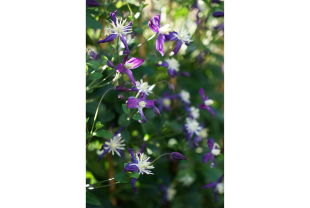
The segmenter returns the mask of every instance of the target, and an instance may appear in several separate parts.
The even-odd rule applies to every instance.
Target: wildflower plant
[[[136,206],[153,207],[223,207],[223,197],[224,187],[221,176],[224,172],[224,129],[223,108],[224,104],[223,89],[223,54],[224,2],[212,1],[175,1],[169,6],[160,1],[154,5],[134,0],[129,2],[128,1],[86,1],[86,8],[86,174],[86,204],[99,205],[106,207],[127,207]],[[186,195],[192,200],[186,200]]]

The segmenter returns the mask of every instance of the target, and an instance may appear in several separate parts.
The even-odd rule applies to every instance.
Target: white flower
[[[149,94],[147,93],[152,93],[152,91],[155,86],[155,84],[150,86],[149,87],[148,82],[143,82],[142,78],[140,82],[138,81],[135,82],[137,83],[136,86],[139,91],[138,93],[142,92],[146,93],[147,96]]]
[[[121,134],[119,134],[115,136],[114,135],[113,139],[110,140],[110,142],[106,142],[104,143],[108,146],[104,148],[107,149],[109,149],[108,153],[110,153],[112,150],[112,154],[113,156],[115,151],[118,156],[121,156],[117,149],[122,150],[124,150],[124,147],[121,146],[125,146],[125,144],[121,144],[125,141],[121,139]]]
[[[184,102],[189,103],[190,103],[190,99],[189,101],[190,97],[190,95],[187,91],[181,90],[180,95],[181,98]]]
[[[212,154],[216,156],[218,156],[220,153],[220,146],[216,143],[214,143],[213,149],[211,151]],[[217,146],[218,149],[216,149]]]
[[[198,119],[200,115],[199,110],[199,109],[192,106],[191,108],[190,106],[191,115],[192,115],[194,119]]]
[[[185,28],[183,25],[181,29],[177,30],[177,34],[174,34],[175,36],[176,37],[182,41],[183,42],[189,42],[194,41],[190,39],[191,37],[189,34],[189,33]]]
[[[184,182],[183,183],[184,186],[188,186],[193,183],[194,180],[193,177],[192,177],[188,174],[185,175],[185,176],[179,179],[180,182]]]
[[[113,33],[119,35],[124,35],[128,34],[132,32],[131,30],[132,30],[130,25],[124,26],[125,23],[127,19],[126,19],[122,21],[122,17],[120,20],[116,17],[116,26],[115,24],[111,19],[111,22],[112,28],[107,28],[110,33]]]
[[[122,76],[121,73],[117,72],[119,73],[116,73],[114,79],[113,78],[113,83],[116,81]]]
[[[196,133],[194,134],[199,135],[200,132],[202,128],[196,120],[188,118],[186,118],[186,122],[185,126],[187,131],[191,133]]]
[[[152,169],[155,167],[149,164],[152,162],[148,162],[148,161],[150,157],[146,157],[143,159],[144,154],[142,153],[141,153],[139,158],[137,154],[136,155],[136,159],[137,157],[138,164],[134,163],[130,165],[134,165],[137,166],[139,170],[139,174],[144,174],[142,173],[150,174],[154,174],[149,170],[147,169]]]
[[[177,71],[178,72],[179,71],[179,67],[180,65],[178,61],[176,59],[172,58],[170,59],[165,59],[165,60],[168,64],[168,68],[172,68],[170,69]]]
[[[174,186],[172,183],[172,185],[168,187],[167,192],[167,199],[168,201],[172,201],[177,191],[176,190],[175,188],[174,190]]]
[[[220,183],[218,183],[215,188],[218,192],[218,193],[223,194],[224,192],[224,183],[222,182]]]

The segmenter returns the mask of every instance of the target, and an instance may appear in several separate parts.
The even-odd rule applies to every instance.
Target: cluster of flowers
[[[158,115],[164,109],[170,112],[172,100],[179,98],[182,101],[184,109],[189,113],[184,126],[184,130],[186,134],[186,138],[191,145],[199,146],[199,142],[208,137],[208,129],[204,127],[203,123],[199,124],[198,120],[200,115],[198,110],[208,110],[215,118],[215,114],[211,106],[214,102],[205,95],[203,88],[198,91],[202,98],[203,103],[199,104],[198,108],[190,105],[190,93],[184,90],[177,94],[169,94],[169,92],[165,92],[161,99],[153,100],[148,100],[147,97],[154,89],[155,85],[150,85],[142,80],[136,81],[131,70],[139,67],[144,63],[144,59],[133,57],[128,60],[130,53],[125,35],[132,32],[132,22],[126,25],[126,21],[116,17],[117,11],[110,13],[111,19],[111,27],[107,29],[111,34],[97,43],[103,43],[110,42],[119,37],[125,47],[124,56],[123,61],[115,67],[113,62],[107,61],[109,67],[115,68],[116,74],[113,83],[126,72],[133,86],[134,87],[128,88],[121,86],[114,87],[115,91],[124,92],[129,92],[133,91],[137,92],[136,97],[130,96],[126,102],[127,108],[133,109],[137,109],[141,116],[140,123],[148,122],[143,112],[143,108],[153,108],[154,113]],[[163,57],[165,53],[163,45],[167,41],[177,41],[174,50],[168,55],[172,56],[177,54],[183,43],[188,46],[192,40],[190,35],[184,26],[178,31],[171,31],[171,27],[168,23],[162,27],[160,21],[160,14],[149,20],[148,25],[152,31],[158,35],[156,42],[156,49]],[[139,174],[153,174],[150,170],[154,168],[149,157],[144,157],[143,151],[145,144],[138,153],[134,154],[134,150],[127,148],[132,156],[132,163],[128,163],[124,169],[123,173],[127,171],[134,173],[139,171]],[[125,149],[124,139],[122,141],[121,133],[125,126],[123,126],[115,133],[113,139],[104,143],[101,148],[102,153],[99,155],[98,162],[106,153],[115,153],[119,156],[124,157],[124,153],[121,151]],[[212,138],[209,138],[207,143],[210,151],[202,157],[205,164],[212,159],[211,167],[215,167],[215,156],[220,154],[219,146],[215,143]],[[168,68],[168,75],[173,78],[178,75],[180,64],[176,59],[172,58],[161,61],[156,65]],[[201,188],[215,188],[214,193],[223,193],[223,188],[222,177],[215,183],[210,183]],[[170,197],[175,194],[173,187],[168,188],[163,186],[162,188],[166,193],[165,197]],[[179,153],[171,153],[173,159],[188,159]],[[136,194],[137,192],[135,185],[137,178],[132,178],[131,183]],[[190,76],[186,71],[180,74],[184,76]],[[195,135],[192,144],[190,139]],[[172,84],[169,84],[170,88],[174,88]],[[154,103],[158,104],[157,108]]]

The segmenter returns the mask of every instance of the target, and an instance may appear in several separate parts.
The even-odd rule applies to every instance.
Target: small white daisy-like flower
[[[185,175],[185,176],[179,179],[179,181],[183,183],[183,185],[188,187],[188,186],[192,184],[194,180],[193,177],[192,177],[188,174]]]
[[[113,33],[119,35],[124,35],[128,34],[132,32],[131,26],[129,25],[124,26],[126,25],[124,25],[127,19],[123,20],[116,17],[116,26],[115,23],[111,20],[110,19],[112,27],[113,28],[107,28],[110,33]]]
[[[112,150],[112,154],[113,156],[115,151],[118,156],[121,156],[119,152],[117,151],[120,150],[124,150],[124,148],[125,144],[121,144],[125,141],[121,139],[121,134],[117,134],[117,135],[113,137],[114,138],[109,141],[111,142],[106,142],[104,143],[108,146],[103,149],[109,149],[108,153],[110,153]]]
[[[181,98],[184,102],[189,103],[190,103],[190,99],[189,101],[190,98],[190,96],[189,92],[182,90],[181,89],[180,96]]]
[[[155,84],[150,86],[149,84],[148,86],[148,82],[143,82],[142,78],[140,82],[138,81],[135,82],[137,83],[136,86],[139,91],[138,93],[143,92],[147,94],[145,95],[150,95],[147,93],[152,93],[152,91],[155,86]]]
[[[176,59],[172,58],[170,59],[165,59],[165,62],[169,63],[168,64],[168,68],[172,68],[170,69],[174,70],[178,72],[179,71],[179,67],[180,65],[178,61]]]
[[[113,78],[113,83],[116,81],[122,76],[121,73],[117,72],[119,73],[116,73],[114,79]]]
[[[168,187],[167,192],[167,199],[168,201],[172,201],[177,191],[175,190],[177,189],[174,189],[175,185],[173,184],[172,185]]]
[[[215,188],[218,192],[218,193],[223,194],[224,192],[224,183],[222,182],[220,183],[218,183]]]
[[[191,115],[192,115],[194,119],[198,119],[200,115],[199,110],[199,109],[192,106],[191,108],[190,106]]]
[[[191,133],[195,133],[196,135],[200,135],[199,134],[202,129],[202,128],[199,124],[195,119],[186,118],[186,122],[185,127],[187,131]]]
[[[151,162],[148,162],[148,161],[150,157],[147,157],[143,158],[144,154],[142,152],[140,155],[140,158],[137,153],[136,155],[136,159],[137,157],[138,164],[134,163],[130,165],[134,165],[137,166],[139,170],[139,174],[145,174],[143,173],[150,174],[154,174],[149,170],[147,169],[154,169],[154,166],[150,165]]]
[[[194,40],[189,39],[192,37],[189,35],[189,33],[185,28],[183,25],[182,28],[177,30],[177,34],[174,34],[175,36],[176,37],[182,41],[183,42],[188,42],[188,43]]]

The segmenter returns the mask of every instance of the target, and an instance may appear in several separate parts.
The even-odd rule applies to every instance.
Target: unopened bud
[[[177,160],[190,160],[181,154],[177,152],[172,152],[172,157]]]
[[[114,63],[112,61],[108,60],[107,61],[107,65],[112,68],[115,68]]]
[[[154,113],[160,116],[161,116],[160,111],[156,106],[154,107],[153,108]]]
[[[188,77],[191,75],[187,72],[183,72],[182,71],[181,76]]]
[[[122,94],[119,94],[118,97],[119,100],[122,100],[124,98]]]
[[[171,82],[169,85],[169,89],[173,91],[174,93],[175,89],[175,88],[173,84]]]
[[[131,90],[123,86],[116,86],[114,89],[119,92],[127,92]]]

